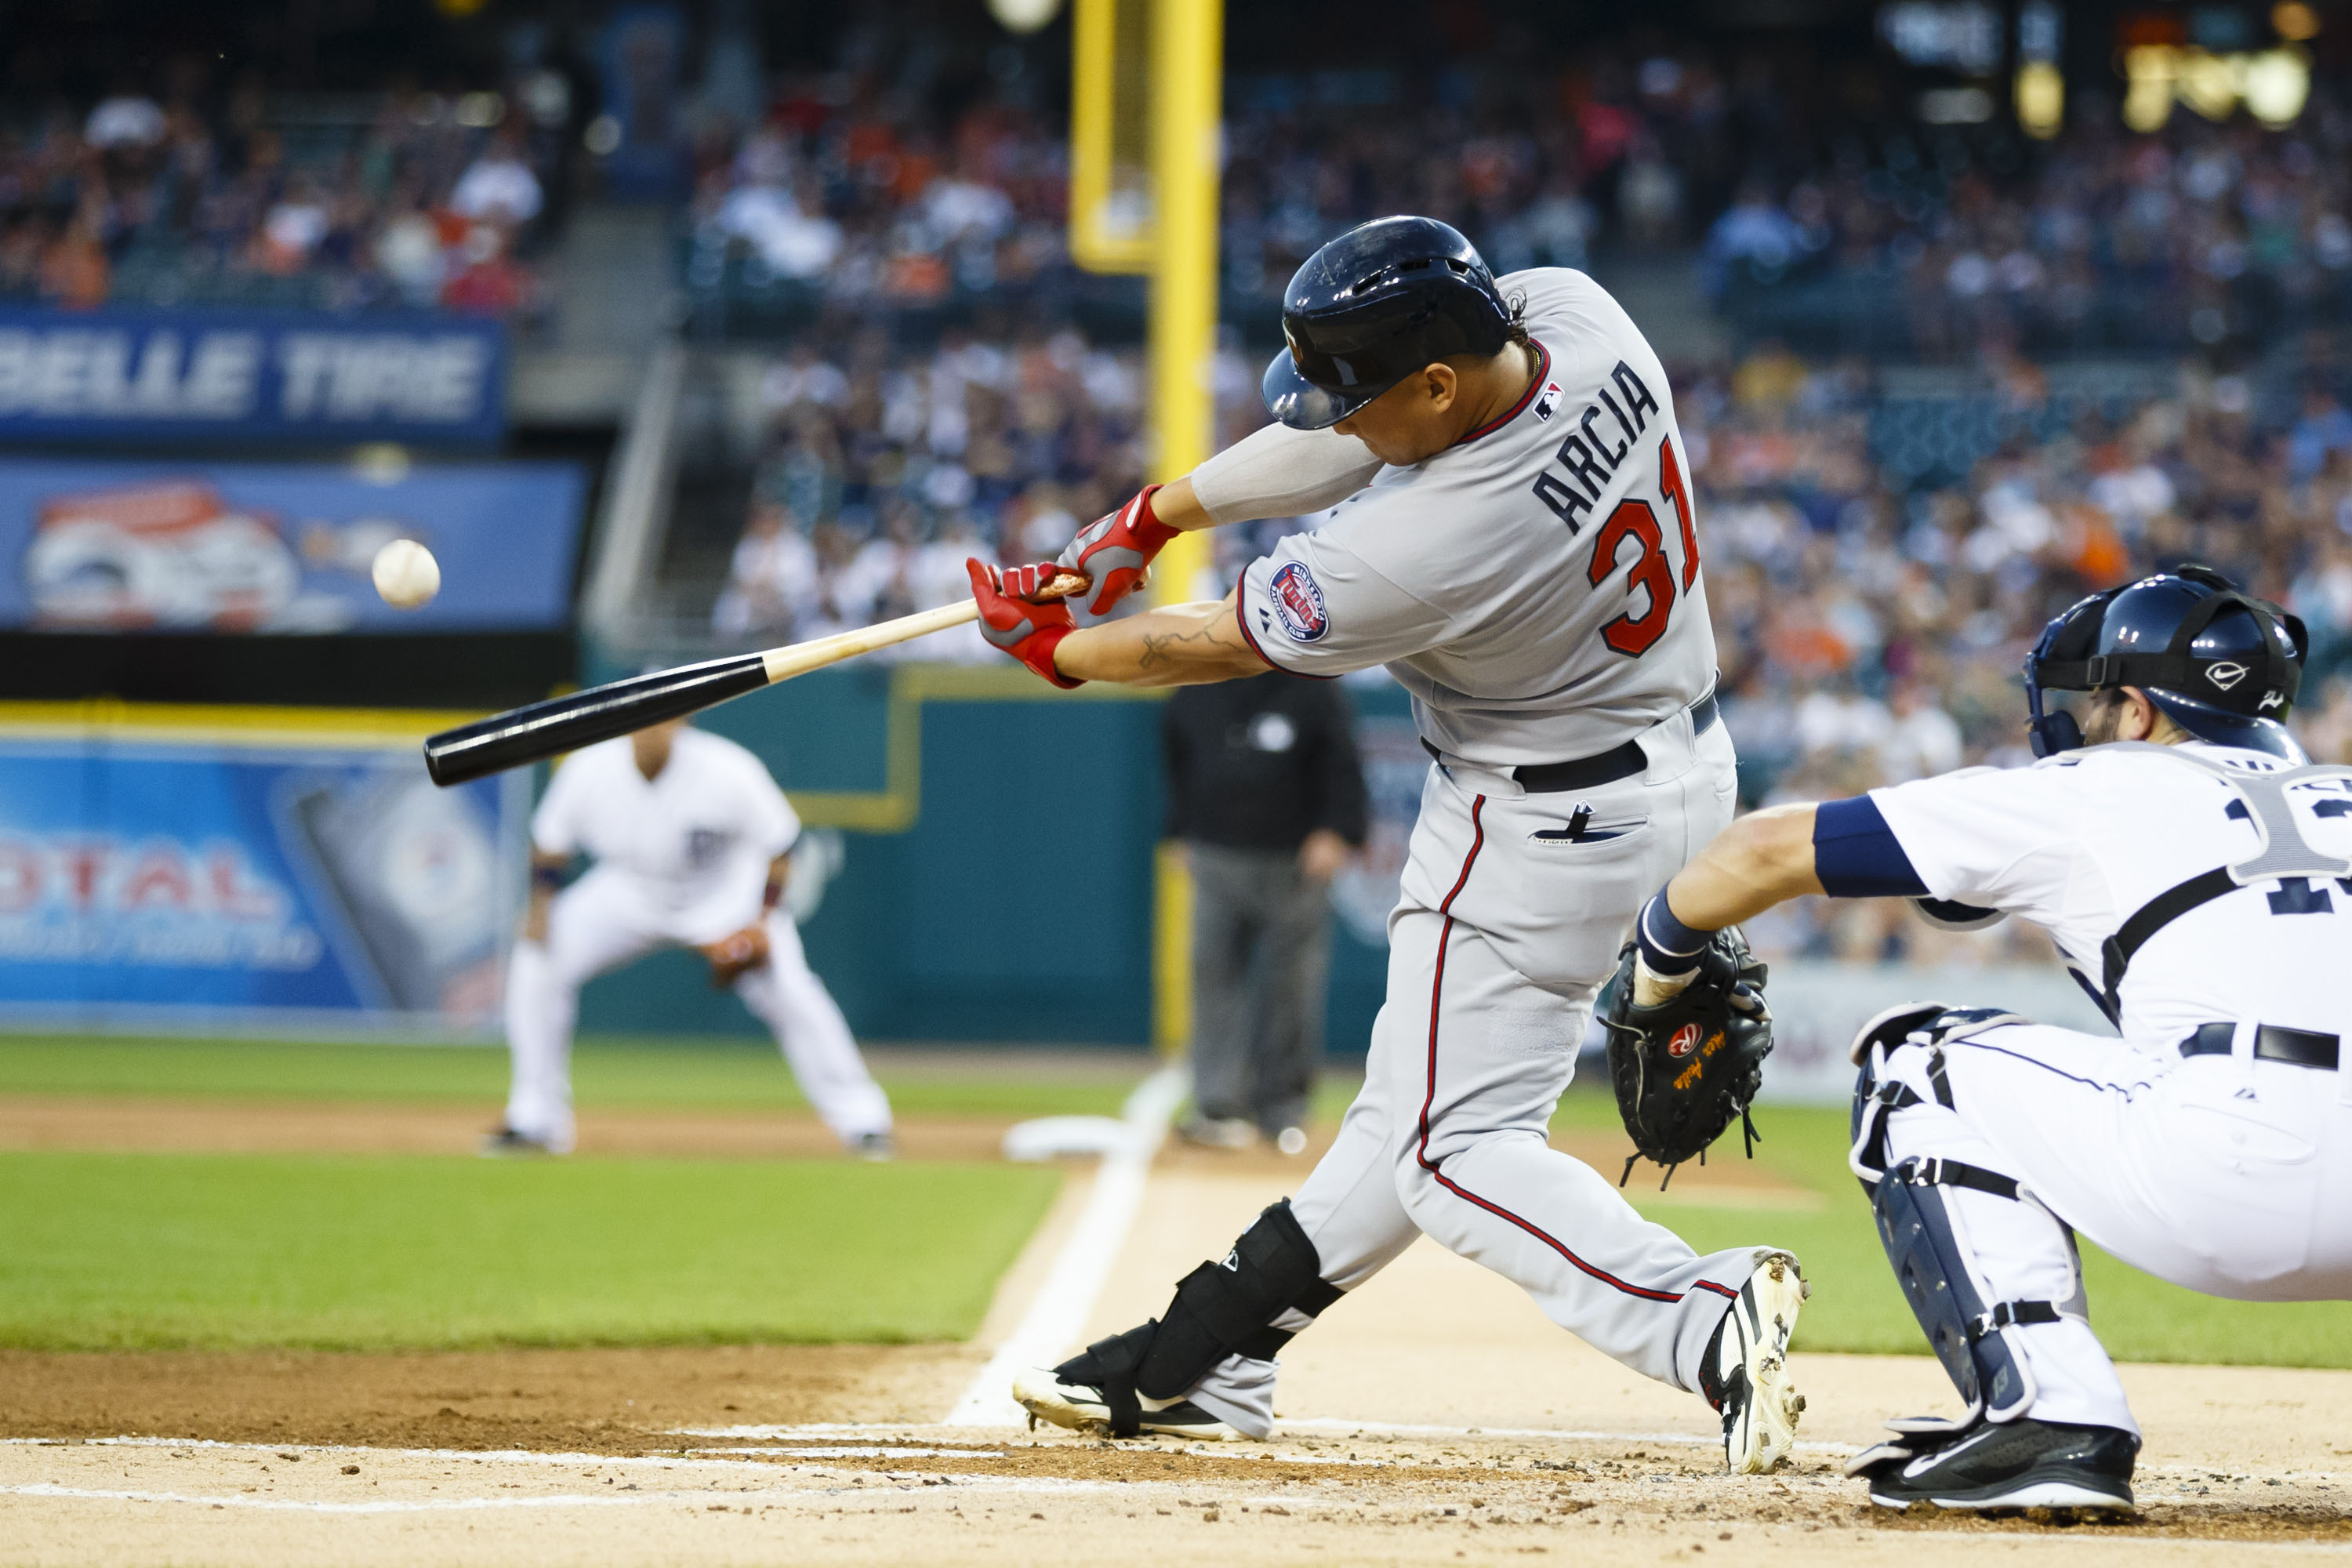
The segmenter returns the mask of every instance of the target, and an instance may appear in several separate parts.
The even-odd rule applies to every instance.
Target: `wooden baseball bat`
[[[423,750],[428,773],[436,784],[446,787],[557,755],[688,714],[826,666],[975,620],[980,613],[976,602],[966,600],[855,630],[759,652],[730,656],[623,679],[519,708],[427,737]],[[1084,577],[1065,573],[1046,591],[1058,598],[1087,586]]]

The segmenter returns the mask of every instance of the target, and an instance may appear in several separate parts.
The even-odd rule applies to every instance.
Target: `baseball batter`
[[[1266,1209],[1225,1259],[1188,1276],[1163,1317],[1016,1383],[1015,1394],[1037,1417],[1080,1428],[1223,1437],[1270,1431],[1276,1351],[1341,1295],[1362,1285],[1423,1233],[1519,1282],[1554,1321],[1629,1366],[1707,1397],[1721,1413],[1734,1466],[1769,1469],[1790,1450],[1800,1401],[1787,1384],[1782,1354],[1804,1289],[1792,1257],[1759,1245],[1703,1256],[1633,1211],[1606,1179],[1545,1141],[1592,1005],[1643,896],[1732,818],[1735,757],[1711,696],[1715,665],[1683,444],[1661,364],[1624,310],[1584,274],[1549,268],[1495,279],[1458,232],[1425,218],[1368,224],[1324,246],[1293,278],[1284,303],[1288,350],[1265,374],[1265,401],[1279,422],[1081,532],[1059,563],[1089,578],[1088,592],[1066,605],[1031,599],[1056,566],[971,571],[988,637],[1052,681],[1180,685],[1277,670],[1319,679],[1383,663],[1410,691],[1431,766],[1391,933],[1387,999],[1372,1032],[1365,1087],[1329,1151],[1294,1199]],[[1226,600],[1103,620],[1175,531],[1334,507],[1334,518],[1253,564]]]
[[[807,964],[791,912],[781,906],[788,861],[801,826],[791,805],[761,763],[742,746],[676,721],[579,751],[558,769],[532,819],[532,891],[523,935],[512,952],[505,1005],[513,1077],[504,1124],[485,1140],[485,1153],[569,1152],[574,1137],[568,1062],[580,987],[592,978],[663,946],[694,946],[710,961],[714,984],[729,985],[772,1032],[810,1103],[848,1151],[873,1160],[891,1155],[890,1108],[866,1069],[838,1007]],[[577,881],[563,887],[565,869],[582,854],[594,863]]]
[[[2309,766],[2281,722],[2300,682],[2301,624],[2198,567],[2084,599],[2050,626],[2026,668],[2037,764],[2016,770],[1971,769],[1824,804],[1778,807],[1743,818],[1650,901],[1641,921],[1642,963],[1662,984],[1683,972],[1709,932],[1801,893],[1913,896],[1936,920],[1974,925],[2011,912],[2038,921],[2121,1031],[2120,1040],[2038,1025],[1995,1008],[1909,1003],[1861,1031],[1853,1167],[1869,1187],[1889,1260],[1965,1405],[1959,1419],[1895,1421],[1896,1439],[1863,1454],[1852,1468],[1884,1506],[2128,1508],[2138,1433],[2114,1368],[2088,1323],[2074,1231],[2149,1274],[2210,1294],[2262,1301],[2352,1298],[2352,1082],[2341,1050],[2352,1016],[2340,970],[2352,943],[2352,768]],[[2042,710],[2045,688],[2092,691],[2085,716]]]

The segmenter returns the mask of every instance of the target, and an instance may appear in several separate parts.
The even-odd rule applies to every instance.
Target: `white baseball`
[[[437,594],[441,582],[440,569],[431,552],[415,540],[403,538],[391,541],[375,554],[372,565],[372,578],[378,594],[387,603],[401,609],[416,609],[426,604]]]

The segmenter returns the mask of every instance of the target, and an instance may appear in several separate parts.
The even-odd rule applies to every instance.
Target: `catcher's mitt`
[[[753,924],[710,943],[701,944],[698,949],[710,964],[710,981],[714,990],[730,988],[745,973],[766,963],[770,956],[769,942],[763,926]]]
[[[1667,1182],[1677,1164],[1698,1156],[1738,1118],[1751,1155],[1757,1134],[1748,1107],[1760,1087],[1761,1064],[1772,1048],[1770,1016],[1762,994],[1768,966],[1751,956],[1737,926],[1716,932],[1701,957],[1697,974],[1682,991],[1655,1007],[1634,1005],[1635,947],[1625,946],[1600,1016],[1608,1033],[1607,1060],[1622,1119],[1639,1152],[1628,1161],[1621,1185],[1628,1179],[1636,1158],[1646,1157],[1667,1168]]]

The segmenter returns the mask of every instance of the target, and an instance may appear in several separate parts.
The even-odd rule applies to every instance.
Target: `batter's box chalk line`
[[[1019,1323],[977,1373],[943,1421],[950,1427],[1020,1426],[1027,1417],[1008,1394],[1014,1373],[1025,1366],[1052,1363],[1078,1341],[1140,1206],[1151,1164],[1178,1108],[1191,1089],[1189,1070],[1172,1063],[1156,1069],[1136,1087],[1125,1102],[1115,1137],[1099,1126],[1088,1131],[1101,1155],[1096,1181],[1076,1224],[1057,1252],[1045,1279]],[[1045,1148],[1051,1140],[1042,1133],[1024,1141],[1024,1148]],[[1052,1119],[1034,1127],[1106,1119]],[[1007,1137],[1007,1155],[1013,1155],[1017,1127]]]

